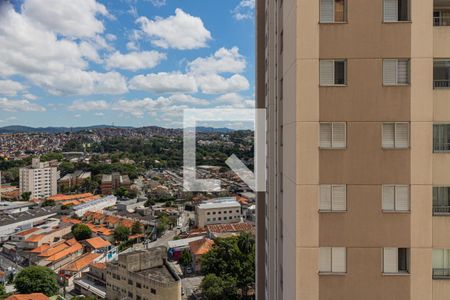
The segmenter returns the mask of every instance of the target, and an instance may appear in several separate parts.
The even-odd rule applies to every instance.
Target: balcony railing
[[[433,279],[450,279],[450,268],[433,268],[433,274],[432,272]]]
[[[450,215],[450,206],[433,206],[433,215]]]
[[[441,26],[450,26],[450,17],[448,16],[442,16],[438,17],[435,17],[433,18],[433,22],[434,26],[440,27]]]
[[[450,79],[436,80],[437,79],[433,80],[433,87],[436,88],[450,88]]]

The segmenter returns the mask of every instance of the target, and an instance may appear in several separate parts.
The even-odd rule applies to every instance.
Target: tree
[[[166,214],[162,214],[159,218],[159,222],[156,228],[157,234],[160,235],[167,230],[169,223],[170,220]]]
[[[191,265],[193,260],[192,257],[191,252],[186,249],[184,249],[180,257],[179,261],[178,261],[181,266],[186,267],[190,266]]]
[[[131,229],[131,233],[134,234],[139,234],[143,233],[143,226],[141,222],[137,221],[135,222],[134,222]]]
[[[25,192],[21,194],[21,199],[24,201],[29,201],[31,197],[31,192]]]
[[[208,300],[227,300],[238,299],[237,295],[236,284],[234,279],[229,277],[223,278],[217,276],[213,274],[207,274],[203,279],[200,286],[202,293],[203,299]]]
[[[0,284],[0,298],[2,298],[2,297],[7,295],[6,290],[4,284]]]
[[[219,277],[224,278],[229,277],[234,279],[236,283],[236,287],[241,291],[242,295],[247,296],[249,289],[253,288],[255,284],[255,240],[250,234],[242,233],[239,237],[222,238],[216,239],[214,245],[210,251],[202,256],[201,260],[202,270],[203,274],[213,274]]]
[[[42,266],[32,266],[23,269],[17,274],[14,283],[16,289],[20,294],[42,293],[50,297],[58,293],[59,288],[56,274],[50,269],[46,267]]]
[[[75,224],[72,228],[72,233],[76,240],[79,241],[91,238],[92,235],[92,231],[87,225],[83,224]]]
[[[129,236],[130,236],[130,229],[122,225],[118,225],[114,230],[113,235],[115,240],[118,241],[127,241]]]
[[[45,200],[41,205],[42,207],[55,206],[55,202],[51,200]]]

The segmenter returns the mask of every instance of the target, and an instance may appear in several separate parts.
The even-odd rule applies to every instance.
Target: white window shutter
[[[320,0],[320,22],[323,23],[330,23],[334,22],[334,0]]]
[[[332,210],[335,211],[345,211],[346,209],[346,186],[344,185],[333,185],[332,188]]]
[[[330,123],[321,123],[320,126],[320,147],[325,148],[331,148],[332,144],[331,142],[332,140],[332,124]]]
[[[320,247],[319,258],[319,272],[331,272],[332,270],[331,261],[332,263],[332,256],[331,251],[332,253],[331,247]]]
[[[396,123],[395,126],[395,147],[398,148],[408,148],[409,146],[409,124],[407,123]]]
[[[321,60],[320,63],[320,85],[324,85],[325,86],[330,85],[334,85],[334,61],[332,60]]]
[[[320,188],[320,210],[329,211],[332,209],[331,200],[331,185],[321,185]]]
[[[345,148],[346,146],[346,124],[344,123],[333,123],[332,134],[332,147],[335,148]]]
[[[408,84],[409,82],[409,61],[407,60],[400,60],[398,61],[397,72],[397,83],[400,84]]]
[[[382,197],[382,209],[384,210],[391,211],[395,209],[395,187],[393,186],[389,186],[385,185],[387,186],[383,186]]]
[[[384,21],[389,22],[393,22],[398,21],[398,0],[384,0]]]
[[[398,273],[398,248],[384,248],[383,251],[383,267],[384,265],[383,272],[386,273]]]
[[[394,135],[395,130],[395,126],[394,123],[385,123],[383,124],[382,137],[382,146],[385,148],[394,148],[395,134]]]
[[[396,85],[397,83],[397,71],[398,61],[395,59],[386,59],[384,60],[383,61],[383,84],[386,85]]]
[[[341,273],[345,273],[346,271],[346,248],[342,247],[333,247],[332,250],[332,272]]]
[[[407,186],[396,186],[395,191],[395,206],[397,211],[408,211],[410,210],[410,206],[409,187]]]

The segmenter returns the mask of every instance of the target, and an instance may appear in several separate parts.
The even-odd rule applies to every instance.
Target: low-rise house
[[[181,280],[169,264],[166,263],[166,247],[157,247],[145,250],[141,250],[120,254],[117,261],[107,264],[106,280],[107,284],[107,288],[106,299],[144,299],[153,300],[160,299],[181,300]]]
[[[61,240],[67,235],[71,232],[71,226],[63,223],[61,225],[47,232],[43,231],[37,231],[38,233],[33,234],[21,242],[20,248],[25,249],[34,249],[44,244],[52,244]]]
[[[73,187],[80,186],[87,180],[91,178],[91,172],[87,172],[79,170],[78,170],[73,173],[71,173],[67,174],[60,179],[59,179],[58,183],[60,190],[67,190],[72,188]]]
[[[179,257],[180,258],[181,254],[184,250],[188,250],[189,252],[189,243],[200,240],[204,238],[203,236],[198,236],[194,237],[169,241],[167,242],[168,246],[168,256],[170,260],[178,261]]]
[[[99,253],[86,253],[76,259],[72,262],[63,266],[59,271],[60,277],[64,278],[68,286],[72,286],[75,278],[81,277],[81,273],[89,270],[89,266],[94,263],[101,259],[103,255]]]
[[[209,252],[214,244],[214,241],[208,238],[202,238],[204,239],[194,241],[189,243],[189,247],[192,258],[192,264],[194,272],[200,272],[201,270],[201,257],[205,254]]]
[[[103,211],[105,208],[113,206],[116,204],[117,199],[114,195],[111,195],[91,201],[77,205],[73,206],[72,209],[73,213],[79,217],[82,217],[85,213],[89,211],[94,212]]]
[[[11,236],[10,240],[13,242],[22,242],[26,239],[30,237],[32,235],[37,234],[43,231],[43,229],[36,227],[32,227],[34,228],[27,229],[16,233],[12,235]]]
[[[130,190],[131,185],[131,181],[128,175],[122,175],[119,173],[115,172],[111,174],[104,174],[102,177],[101,186],[100,186],[102,194],[105,195],[110,195],[116,190],[123,187],[124,188],[128,190]]]
[[[224,224],[219,224],[207,225],[206,227],[208,232],[208,236],[213,239],[215,238],[235,236],[239,235],[242,232],[246,232],[250,233],[255,234],[255,226],[249,223],[241,222],[242,223]]]
[[[18,294],[12,295],[5,299],[6,300],[49,300],[51,299],[44,294],[42,293],[33,293],[31,294]]]
[[[57,271],[63,266],[73,261],[82,254],[83,248],[81,244],[74,239],[60,241],[52,245],[44,244],[39,247],[29,251],[29,258],[32,263],[36,265],[44,266],[48,267],[53,270]]]
[[[102,238],[97,236],[83,241],[82,243],[86,246],[85,247],[86,252],[100,253],[104,253],[104,254],[108,253],[111,249],[112,246],[110,242]]]

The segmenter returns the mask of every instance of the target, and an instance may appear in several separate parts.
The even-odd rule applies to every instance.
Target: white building
[[[223,197],[203,202],[196,207],[196,223],[199,228],[205,227],[206,225],[215,224],[233,223],[240,222],[242,216],[240,203],[233,197]]]
[[[59,172],[56,167],[50,166],[49,162],[40,162],[40,158],[33,158],[31,166],[24,168],[20,168],[20,194],[27,192],[31,192],[31,199],[36,198],[45,198],[57,194],[57,181],[59,178]]]
[[[109,207],[116,205],[117,199],[115,196],[111,195],[95,200],[72,207],[73,212],[78,216],[80,217],[84,215],[84,213],[88,211],[97,212],[101,211],[106,208]]]

